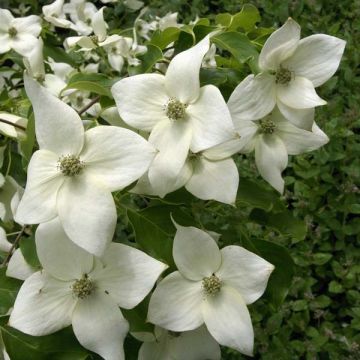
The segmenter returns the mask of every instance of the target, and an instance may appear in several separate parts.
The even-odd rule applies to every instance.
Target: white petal
[[[26,134],[23,130],[16,128],[16,127],[6,123],[1,122],[0,125],[0,133],[5,134],[5,135],[10,137],[23,139],[27,135]],[[23,125],[26,129],[27,123],[27,119],[24,118],[13,114],[2,112],[0,112],[0,119],[8,121],[14,124]]]
[[[49,93],[47,90],[32,79],[25,75],[24,78],[26,92],[32,103],[35,117],[36,138],[41,149],[46,149],[54,152],[59,155],[78,154],[83,146],[84,136],[84,129],[80,118],[76,111],[60,100]]]
[[[307,130],[311,130],[314,120],[315,112],[315,108],[297,109],[288,106],[283,103],[278,99],[277,104],[278,108],[284,117],[294,125],[301,129]]]
[[[44,85],[50,93],[57,97],[59,97],[61,92],[66,86],[66,82],[65,82],[60,78],[57,76],[53,74],[45,74],[45,78]]]
[[[273,110],[276,102],[276,89],[274,76],[266,73],[262,73],[256,76],[252,75],[247,76],[235,89],[228,100],[228,106],[236,129],[241,121],[256,120],[262,118]]]
[[[142,74],[122,79],[114,84],[111,90],[121,117],[124,121],[135,128],[147,131],[151,131],[158,122],[168,119],[165,112],[165,107],[169,99],[165,89],[165,79],[163,75],[155,74]]]
[[[9,27],[11,27],[11,24],[14,19],[14,18],[9,10],[5,9],[0,9],[0,31],[5,32],[7,32]]]
[[[113,69],[119,72],[121,72],[122,69],[124,64],[124,58],[120,55],[109,53],[108,55],[108,59],[109,63]]]
[[[40,22],[40,17],[35,15],[31,15],[29,16],[20,18],[16,18],[13,20],[12,25],[16,28],[18,32],[29,34],[33,36],[34,37],[38,37],[42,29]]]
[[[110,191],[100,185],[96,180],[85,175],[81,175],[67,180],[61,188],[58,195],[57,206],[60,220],[66,233],[73,242],[87,251],[97,256],[101,256],[112,239],[114,234],[117,217],[115,205]]]
[[[106,251],[102,259],[105,267],[92,275],[93,279],[97,282],[99,289],[109,294],[120,307],[128,309],[133,308],[142,301],[154,286],[156,281],[160,275],[168,266],[153,258],[141,251],[126,245],[112,243]]]
[[[204,321],[210,333],[220,345],[227,346],[251,357],[253,353],[254,334],[249,312],[242,297],[234,289],[227,287],[222,287],[220,292],[215,297],[208,296],[203,306],[203,311]]]
[[[106,37],[107,31],[106,29],[107,25],[104,20],[103,13],[104,7],[103,7],[93,15],[91,19],[91,25],[93,29],[94,33],[99,39],[99,41],[103,41]]]
[[[200,89],[200,84],[199,75],[202,59],[209,49],[210,45],[209,36],[207,36],[197,44],[191,48],[176,55],[170,63],[166,73],[165,80],[167,90],[171,97],[175,98],[184,103],[190,103],[196,100],[199,95]]]
[[[186,111],[192,128],[192,135],[191,150],[196,153],[205,149],[219,144],[232,138],[234,133],[234,129],[229,111],[219,89],[212,85],[208,85],[201,88],[197,101],[189,105]]]
[[[15,221],[27,224],[34,224],[51,220],[53,218],[57,215],[56,202],[59,189],[64,182],[64,178],[57,167],[58,156],[47,150],[38,150],[33,155],[28,166],[27,183],[25,191],[17,209],[15,216]]]
[[[262,70],[276,70],[282,62],[288,58],[293,54],[297,47],[300,39],[300,27],[293,19],[289,18],[284,25],[274,32],[270,36],[265,43],[261,51],[259,58],[259,65]]]
[[[0,217],[4,223],[13,220],[13,216],[16,212],[20,199],[23,194],[23,190],[12,177],[8,175],[5,179],[5,182],[0,189],[0,203],[2,206],[3,211],[0,215]]]
[[[194,227],[185,227],[175,224],[177,229],[173,245],[173,256],[175,263],[182,275],[191,280],[201,280],[205,277],[209,277],[218,270],[221,264],[221,253],[214,239],[206,232]]]
[[[277,134],[283,142],[286,148],[289,155],[296,155],[300,154],[317,149],[326,144],[329,140],[327,136],[324,133],[320,134],[315,133],[306,130],[300,129],[284,119],[283,121],[277,123]]]
[[[8,34],[7,33],[5,34],[0,34],[0,54],[6,53],[6,52],[10,51],[11,47],[11,41]],[[0,9],[0,10],[4,10],[2,9]],[[1,21],[0,23],[1,25]]]
[[[29,34],[25,33],[19,33],[15,38],[11,39],[11,47],[18,53],[23,56],[29,56],[32,50],[37,46],[38,40],[37,38]]]
[[[186,279],[177,271],[172,273],[162,280],[157,286],[150,299],[148,317],[148,321],[172,331],[186,331],[195,329],[203,324],[203,317],[201,311],[201,307],[203,300],[203,293],[201,281],[191,281]]]
[[[281,176],[282,171],[287,167],[288,158],[286,148],[283,142],[278,136],[274,135],[259,135],[255,147],[255,160],[257,168],[260,174],[271,186],[275,188],[278,192],[283,193],[284,187],[284,181]]]
[[[98,126],[85,132],[85,141],[83,150],[80,155],[81,159],[85,164],[87,172],[95,177],[105,185],[111,191],[120,190],[129,185],[136,180],[140,178],[148,169],[156,153],[152,145],[147,142],[143,137],[130,130],[112,126]]]
[[[75,305],[75,300],[72,295],[71,283],[56,280],[43,272],[37,272],[27,278],[21,288],[17,296],[9,321],[9,325],[27,334],[38,336],[50,334],[70,325],[72,312]]]
[[[285,85],[278,84],[276,88],[277,97],[278,97],[280,101],[291,108],[300,109],[310,108],[326,104],[326,101],[320,98],[317,94],[311,81],[303,77],[295,76],[294,80],[291,80],[289,84]]]
[[[201,153],[208,159],[217,161],[218,160],[222,160],[228,158],[237,153],[243,148],[244,144],[242,140],[239,135],[235,134],[233,138],[230,140],[205,150]]]
[[[219,270],[216,274],[225,286],[234,288],[239,293],[246,304],[251,304],[261,297],[266,288],[269,277],[274,268],[274,266],[259,256],[239,246],[232,245],[221,249],[222,259],[222,264]]]
[[[228,204],[234,204],[236,197],[239,181],[239,174],[235,162],[230,158],[223,160],[215,161],[209,160],[204,156],[203,156],[193,163],[193,174],[185,186],[187,190],[197,197],[203,200],[216,200]]]
[[[100,292],[96,292],[85,299],[79,300],[73,314],[72,324],[74,332],[81,345],[90,350],[98,354],[107,360],[125,360],[123,343],[129,328],[128,322],[124,318],[120,310],[113,300],[107,295]]]
[[[20,249],[16,249],[12,255],[8,264],[8,266],[6,272],[6,276],[14,278],[21,280],[25,280],[32,275],[35,271],[26,261]]]
[[[175,121],[165,120],[156,125],[149,138],[149,142],[153,144],[159,151],[151,165],[148,174],[151,186],[153,187],[154,191],[162,197],[174,190],[174,184],[184,165],[189,151],[192,134],[192,130],[190,124],[186,121]]]
[[[316,34],[305,38],[300,41],[294,54],[289,59],[285,61],[283,65],[295,72],[297,76],[305,77],[311,81],[315,87],[320,86],[332,77],[336,71],[338,67],[345,48],[346,42],[338,38],[332,36],[321,34]]]
[[[60,280],[69,280],[80,279],[84,274],[88,274],[92,269],[93,265],[93,256],[79,247],[66,236],[58,217],[48,222],[43,223],[38,226],[35,236],[36,238],[36,246],[37,252],[40,262],[47,273]]]
[[[0,251],[7,252],[9,252],[12,248],[12,243],[10,243],[7,239],[6,233],[4,229],[1,226],[0,229]]]

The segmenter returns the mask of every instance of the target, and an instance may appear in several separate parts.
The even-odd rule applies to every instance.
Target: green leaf
[[[138,58],[141,62],[141,64],[137,66],[129,66],[128,68],[129,74],[130,76],[138,74],[147,73],[152,72],[153,67],[158,61],[163,59],[163,54],[160,48],[157,46],[150,44],[147,47],[147,51],[145,54],[138,56]]]
[[[236,14],[232,17],[232,19],[231,23],[229,27],[229,30],[236,30],[240,28],[244,29],[245,32],[249,32],[255,28],[255,24],[261,20],[260,14],[258,10],[254,5],[250,4],[245,4],[240,12]]]
[[[280,232],[280,233],[289,235],[297,241],[303,240],[305,238],[307,231],[304,221],[296,219],[288,209],[278,213],[269,213],[263,210],[259,209],[254,209],[250,214],[250,220],[258,223],[272,228]]]
[[[275,268],[270,277],[265,294],[265,296],[276,309],[282,304],[287,295],[293,279],[295,265],[287,249],[280,245],[263,240],[251,240],[252,244],[256,249],[256,253],[275,266]]]
[[[247,36],[241,33],[235,32],[226,32],[212,37],[212,41],[221,48],[230,52],[240,63],[244,63],[248,61],[257,57],[258,56],[258,52],[254,44],[249,40]]]
[[[312,255],[312,263],[316,265],[323,265],[329,261],[332,257],[332,254],[326,253],[317,253]]]
[[[240,178],[239,185],[237,194],[236,205],[238,206],[242,204],[248,205],[255,208],[259,208],[267,211],[274,210],[279,211],[284,209],[284,205],[280,201],[278,194],[273,191],[269,191],[261,186],[256,182],[245,178]]]
[[[20,249],[27,263],[36,270],[40,269],[42,267],[39,261],[36,250],[36,246],[34,236],[30,236],[32,237],[22,237],[21,241],[20,242]]]
[[[105,75],[101,74],[95,74],[76,73],[71,77],[67,86],[62,91],[69,89],[74,89],[83,90],[102,95],[109,97],[112,97],[110,90],[111,86],[119,79],[108,79]]]
[[[221,25],[225,27],[229,27],[231,23],[232,19],[232,15],[228,13],[224,13],[216,15],[215,20],[216,24],[217,24]]]
[[[34,146],[35,144],[35,125],[34,114],[32,113],[29,118],[28,121],[26,129],[26,139],[20,142],[20,146],[21,152],[23,156],[23,162],[24,168],[28,163],[32,155]]]
[[[149,44],[157,47],[162,50],[166,48],[169,44],[177,40],[179,36],[181,30],[178,28],[173,27],[169,27],[162,31],[160,30],[156,30],[153,35],[151,39]]]
[[[6,276],[6,268],[0,268],[0,315],[5,315],[8,311],[13,305],[16,298],[18,292],[22,284],[21,280],[14,279]]]
[[[71,328],[69,327],[58,332],[50,335],[39,337],[30,336],[3,324],[0,328],[4,343],[11,360],[50,360],[82,360],[89,359],[90,353],[81,347],[74,335]]]

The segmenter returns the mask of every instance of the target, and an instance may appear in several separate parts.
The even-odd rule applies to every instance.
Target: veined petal
[[[175,224],[177,231],[174,239],[173,248],[173,258],[181,274],[191,280],[201,280],[205,277],[209,277],[218,270],[221,264],[221,253],[214,239],[206,232],[194,227],[185,227]]]
[[[155,74],[142,74],[122,79],[112,86],[111,91],[116,103],[121,118],[128,124],[139,130],[151,131],[155,125],[163,120],[168,120],[165,111],[165,107],[169,99],[165,89],[165,79],[163,75]]]
[[[10,51],[11,47],[11,42],[8,34],[7,33],[3,34],[0,33],[0,54],[6,53],[6,52]],[[0,9],[0,10],[4,10],[2,9]],[[1,15],[0,18],[1,20]]]
[[[186,104],[196,101],[200,93],[200,85],[199,74],[202,61],[204,56],[210,48],[209,36],[207,36],[197,44],[191,48],[176,55],[170,63],[165,76],[166,89],[170,96]]]
[[[93,256],[78,246],[70,240],[64,231],[58,217],[48,222],[43,223],[38,226],[35,236],[36,238],[36,249],[40,262],[47,273],[60,280],[69,281],[81,278],[84,274],[88,274],[93,269]]]
[[[86,298],[79,300],[73,313],[72,323],[74,332],[81,345],[90,350],[98,354],[107,360],[121,360],[125,359],[123,345],[124,340],[129,329],[129,325],[126,319],[124,319],[120,310],[110,296],[101,292],[96,292]]]
[[[77,112],[60,100],[48,92],[44,87],[40,86],[37,82],[25,75],[24,78],[26,92],[32,103],[35,117],[35,121],[36,137],[41,149],[47,149],[59,155],[69,155],[67,154],[77,155],[82,148],[84,139],[84,130],[82,122]]]
[[[95,179],[84,174],[66,180],[59,192],[57,200],[57,208],[61,223],[68,237],[77,245],[94,255],[101,256],[113,238],[117,217],[115,204],[110,191],[99,184]]]
[[[201,88],[198,99],[193,103],[189,105],[186,111],[190,123],[192,128],[192,139],[190,149],[195,153],[219,144],[232,138],[235,131],[234,130],[230,114],[228,109],[219,89],[212,85],[208,85]]]
[[[10,44],[11,48],[21,55],[24,56],[29,56],[34,48],[36,47],[39,40],[35,37],[34,36],[27,33],[19,33],[15,38],[11,38],[10,40]]]
[[[293,125],[285,119],[283,120],[277,123],[277,134],[283,142],[286,148],[289,155],[297,155],[306,152],[312,151],[326,144],[330,139],[323,133],[314,133],[311,131],[304,130],[297,127]]]
[[[207,297],[203,304],[202,311],[205,324],[210,333],[220,345],[227,346],[249,356],[252,356],[253,352],[254,335],[250,315],[243,299],[234,289],[224,286],[217,295]]]
[[[236,197],[239,181],[239,174],[235,162],[230,158],[222,160],[214,161],[208,159],[204,156],[201,156],[198,160],[193,163],[193,174],[185,186],[187,190],[197,197],[203,200],[216,200],[228,204],[234,204]]]
[[[201,311],[201,307],[203,300],[203,294],[201,281],[192,281],[185,279],[177,270],[163,279],[157,286],[150,299],[148,317],[148,321],[172,331],[186,331],[195,329],[203,324],[203,317]]]
[[[99,41],[103,41],[106,37],[107,33],[107,28],[106,30],[107,25],[104,20],[103,13],[104,7],[100,8],[95,14],[94,13],[91,19],[91,25],[93,29],[95,35],[98,37]]]
[[[274,266],[259,256],[239,246],[232,245],[221,249],[222,259],[222,264],[219,270],[216,274],[221,280],[222,284],[227,287],[232,287],[239,293],[246,304],[251,304],[261,297],[266,288],[269,277],[274,268]]]
[[[241,121],[257,120],[263,117],[272,111],[276,103],[276,89],[274,76],[267,73],[261,73],[257,76],[251,75],[247,76],[234,90],[228,101],[228,105],[235,128],[238,128]]]
[[[17,29],[18,33],[25,33],[33,36],[34,37],[38,37],[42,29],[40,21],[40,17],[35,15],[31,15],[26,17],[16,18],[12,21],[12,26],[13,26]]]
[[[60,188],[64,181],[64,178],[58,168],[58,159],[57,155],[47,150],[38,150],[33,154],[28,167],[28,175],[26,188],[23,196],[18,206],[15,216],[15,221],[26,224],[34,224],[49,221],[57,215],[56,203],[57,199],[57,195]]]
[[[148,169],[156,153],[155,148],[142,137],[131,130],[113,126],[98,126],[85,132],[85,142],[80,157],[85,164],[87,173],[95,177],[100,181],[111,191],[120,190],[129,185],[133,182],[141,177]]]
[[[48,275],[44,272],[36,272],[25,280],[17,296],[9,321],[9,325],[27,334],[35,336],[40,336],[50,334],[70,325],[72,314],[76,301],[72,295],[70,283],[57,280]]]
[[[29,277],[34,273],[37,271],[31,267],[26,261],[20,249],[19,248],[14,251],[14,252],[11,257],[6,270],[6,276],[9,277],[15,278],[21,280],[25,280]]]
[[[185,163],[189,151],[192,135],[192,130],[190,124],[186,121],[174,121],[166,120],[157,124],[150,135],[149,142],[155,146],[159,151],[151,165],[148,174],[151,185],[157,194],[162,197],[174,189],[174,181],[181,171]]]
[[[298,23],[292,19],[290,17],[281,28],[272,33],[265,43],[261,51],[259,58],[259,65],[262,70],[277,70],[281,63],[292,55],[296,49],[300,40],[300,33],[301,29]]]
[[[255,160],[257,168],[261,176],[273,187],[282,194],[284,189],[284,181],[281,176],[282,171],[286,168],[288,161],[288,157],[286,148],[280,137],[273,135],[266,135],[259,135],[255,145]]]
[[[133,308],[142,301],[154,286],[156,281],[160,275],[168,266],[165,264],[149,256],[145,253],[141,251],[126,245],[116,243],[112,243],[106,251],[102,259],[105,268],[93,273],[92,277],[96,282],[99,289],[109,294],[120,307],[128,309]]]
[[[324,105],[326,104],[326,101],[320,98],[317,94],[311,81],[303,77],[295,76],[294,80],[291,80],[289,84],[285,85],[277,84],[276,90],[277,96],[281,102],[288,106],[292,108],[299,109],[304,109]]]
[[[288,106],[283,103],[278,99],[277,104],[278,108],[283,116],[294,125],[299,128],[310,131],[314,122],[315,108],[297,109]]]
[[[320,86],[332,77],[336,71],[338,67],[345,48],[346,42],[336,37],[322,34],[317,34],[306,37],[300,41],[294,54],[283,63],[284,67],[291,69],[299,76],[307,78],[313,83],[314,87]]]

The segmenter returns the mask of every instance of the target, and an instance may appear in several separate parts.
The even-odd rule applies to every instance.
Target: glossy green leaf
[[[229,30],[237,30],[240,28],[244,30],[246,32],[253,30],[255,28],[255,24],[261,20],[260,14],[258,10],[254,5],[250,4],[245,4],[240,12],[236,14],[232,17],[232,20],[229,27]]]
[[[22,237],[21,241],[20,242],[20,247],[22,254],[24,257],[27,263],[36,270],[40,269],[41,265],[38,258],[36,250],[36,246],[34,236],[30,236],[32,237]]]
[[[133,75],[145,73],[152,72],[153,68],[154,65],[163,58],[163,55],[161,49],[157,46],[150,44],[147,47],[147,51],[145,54],[138,56],[138,57],[141,62],[141,64],[137,66],[129,66],[128,69],[130,75]]]
[[[22,282],[19,280],[11,278],[6,276],[6,267],[0,269],[0,315],[5,315],[8,311],[13,305],[17,294],[21,286]]]
[[[179,36],[181,30],[178,28],[174,27],[170,27],[163,30],[164,31],[159,30],[155,31],[151,39],[149,44],[153,45],[161,49],[162,50],[166,48],[169,44],[177,40]]]

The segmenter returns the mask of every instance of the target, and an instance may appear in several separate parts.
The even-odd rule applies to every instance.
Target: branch
[[[20,129],[24,131],[26,131],[26,128],[23,126],[19,125],[15,123],[13,123],[7,120],[1,119],[0,118],[0,122],[3,122],[4,123]]]
[[[78,112],[79,115],[81,115],[86,111],[93,105],[99,101],[100,97],[100,95],[99,95],[94,98],[85,106],[80,110]]]
[[[25,231],[26,227],[26,225],[24,225],[19,233],[16,238],[6,257],[1,265],[1,268],[5,267],[8,263],[10,260],[13,253],[13,252],[19,243],[20,240]]]

